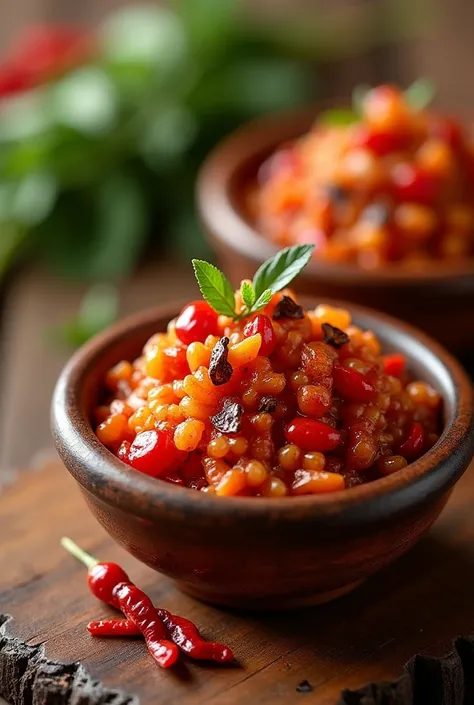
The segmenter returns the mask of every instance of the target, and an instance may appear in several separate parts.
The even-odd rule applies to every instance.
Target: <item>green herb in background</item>
[[[116,287],[109,284],[96,284],[89,289],[82,301],[78,312],[75,318],[64,323],[54,331],[54,340],[74,348],[79,346],[114,322],[118,318],[119,296]]]
[[[381,33],[377,17],[403,18],[405,0],[382,0],[375,6],[364,4],[343,12],[293,13],[286,18],[273,12],[261,17],[245,12],[237,0],[172,0],[166,5],[151,3],[123,8],[106,19],[95,32],[73,38],[80,49],[73,64],[65,55],[51,56],[38,39],[37,27],[33,29],[34,41],[21,37],[13,50],[16,72],[21,58],[24,86],[7,96],[0,80],[0,278],[20,255],[31,254],[45,262],[52,272],[66,278],[92,282],[113,281],[131,274],[147,248],[160,252],[173,251],[184,258],[209,256],[194,210],[194,187],[197,170],[210,149],[227,133],[256,115],[306,103],[318,96],[315,63],[406,35],[408,22],[389,23]],[[79,316],[65,336],[80,341],[92,327]],[[355,115],[345,108],[325,117],[327,121],[346,125]],[[413,101],[422,106],[430,91],[426,84],[410,91]],[[409,30],[426,27],[426,13],[421,13],[415,22],[411,0]],[[253,309],[262,294],[246,290],[247,310]],[[45,26],[40,31],[54,37],[61,28]],[[13,65],[7,51],[1,75]],[[47,76],[39,73],[48,61],[52,70]],[[22,85],[15,73],[13,84]],[[62,44],[70,49],[72,40]]]
[[[193,208],[195,175],[204,156],[220,138],[241,123],[261,113],[295,106],[317,97],[313,62],[404,35],[403,8],[391,0],[383,0],[375,6],[358,6],[344,11],[312,12],[250,17],[236,0],[176,0],[164,6],[153,3],[124,8],[109,17],[89,38],[94,51],[83,52],[79,65],[64,65],[64,56],[57,56],[56,73],[2,99],[0,114],[0,276],[20,252],[33,250],[56,272],[69,278],[96,281],[129,275],[147,246],[176,251],[186,257],[207,254]],[[44,55],[31,59],[32,46],[26,46],[27,77],[44,64]],[[400,21],[374,33],[369,29],[386,16]],[[332,120],[341,125],[354,117],[348,110],[332,113]],[[409,92],[420,105],[429,92],[426,87]],[[425,26],[426,13],[418,12],[424,21],[414,22],[411,3],[410,28]],[[57,32],[54,26],[43,31]]]

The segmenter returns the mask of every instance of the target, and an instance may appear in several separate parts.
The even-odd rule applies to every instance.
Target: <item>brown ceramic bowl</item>
[[[60,376],[54,395],[52,409],[53,434],[59,454],[79,486],[92,512],[113,538],[137,558],[175,580],[179,588],[196,597],[223,605],[265,608],[290,608],[322,602],[343,594],[409,549],[431,525],[444,506],[454,485],[466,469],[474,452],[473,413],[470,383],[456,361],[432,340],[403,323],[363,308],[332,302],[350,309],[357,325],[374,330],[386,349],[405,353],[411,373],[435,386],[444,397],[445,429],[439,441],[425,456],[399,472],[374,482],[331,494],[280,499],[215,497],[157,480],[130,469],[105,448],[95,436],[89,418],[106,370],[121,359],[134,359],[152,333],[165,330],[168,321],[180,308],[166,306],[125,320],[92,340],[75,354]]]
[[[246,195],[255,184],[258,170],[263,161],[281,144],[295,139],[307,132],[317,116],[318,109],[313,107],[302,111],[269,116],[257,120],[240,129],[220,144],[211,154],[202,167],[197,186],[197,202],[204,228],[225,271],[236,285],[244,278],[252,278],[257,267],[266,259],[276,253],[278,247],[258,233],[246,209]],[[371,271],[364,270],[353,264],[335,264],[313,260],[295,282],[296,291],[323,298],[340,298],[380,309],[417,325],[452,350],[460,351],[474,347],[474,328],[472,324],[472,312],[474,308],[474,260],[468,260],[462,265],[435,263],[424,271],[414,272],[398,267],[386,267]]]

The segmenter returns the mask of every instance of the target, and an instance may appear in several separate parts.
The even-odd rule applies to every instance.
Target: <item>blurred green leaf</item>
[[[89,339],[113,323],[118,318],[119,302],[119,294],[117,288],[110,284],[97,284],[89,289],[82,300],[80,308],[76,317],[62,324],[56,332],[56,336],[63,342],[72,347],[77,347],[85,343]]]
[[[3,154],[4,159],[2,168],[3,176],[9,178],[21,178],[32,172],[36,172],[43,169],[48,162],[50,155],[53,139],[51,134],[46,134],[36,136],[10,144]]]
[[[48,216],[55,204],[58,190],[57,182],[55,178],[51,173],[41,172],[37,172],[29,175],[20,183],[14,197],[12,205],[12,213],[13,217],[17,222],[26,226],[33,226],[39,224]]]
[[[194,140],[198,131],[198,126],[194,115],[183,106],[175,105],[163,110],[152,119],[146,125],[138,139],[138,148],[146,163],[155,169],[162,169],[175,163],[185,152]]]
[[[409,106],[414,110],[420,111],[426,108],[433,100],[436,93],[436,86],[432,80],[425,78],[421,78],[412,83],[404,92],[405,99]]]
[[[217,111],[229,111],[245,116],[272,111],[296,105],[306,100],[309,93],[311,82],[311,71],[298,63],[280,59],[267,58],[243,59],[224,67],[208,77],[206,81],[192,97],[192,106],[202,113]]]
[[[102,45],[106,58],[111,62],[128,64],[139,63],[157,65],[165,72],[181,63],[187,51],[187,39],[180,21],[176,14],[165,8],[154,5],[144,5],[123,9],[112,16],[106,21],[102,29],[101,38]]]
[[[356,111],[349,108],[335,108],[323,112],[318,117],[318,123],[327,126],[343,126],[352,124],[360,120],[360,116]]]
[[[105,278],[129,275],[133,271],[143,247],[147,232],[147,222],[146,211],[141,192],[135,180],[131,177],[116,173],[103,182],[97,190],[97,220],[98,246],[95,253],[93,268],[98,277]]]
[[[13,205],[17,186],[15,182],[3,181],[5,182],[0,182],[0,227],[4,227],[4,224],[12,220],[13,212]],[[4,238],[3,233],[1,238]]]
[[[29,231],[25,228],[13,223],[0,222],[0,277],[4,275],[7,270],[14,260],[20,250],[29,237]]]
[[[37,229],[37,244],[48,261],[59,274],[75,279],[103,280],[126,276],[132,272],[142,251],[147,234],[147,220],[146,209],[140,188],[134,179],[127,175],[117,173],[110,175],[87,191],[67,193],[62,194],[55,209],[48,220]]]
[[[18,94],[7,100],[2,101],[0,113],[0,143],[16,142],[20,143],[24,140],[28,140],[41,134],[50,129],[53,123],[53,118],[49,103],[49,89],[46,87],[22,94]]]
[[[203,236],[196,212],[191,203],[187,200],[183,199],[180,211],[177,208],[171,219],[166,232],[167,239],[171,250],[177,253],[181,259],[188,261],[193,258],[211,260],[212,262],[213,253]]]
[[[84,133],[95,135],[103,134],[113,126],[117,119],[118,97],[113,85],[105,72],[97,68],[89,67],[76,71],[60,81],[52,91],[52,109],[58,122]]]
[[[237,13],[238,3],[234,0],[176,0],[174,4],[182,21],[191,46],[196,57],[207,66],[216,60],[219,55],[228,50],[230,41],[235,38],[236,30],[238,23]]]

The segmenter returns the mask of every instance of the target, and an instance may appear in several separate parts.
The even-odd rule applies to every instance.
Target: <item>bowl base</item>
[[[339,588],[328,591],[303,595],[253,597],[248,595],[228,595],[203,589],[199,587],[178,581],[174,581],[177,588],[182,592],[201,601],[212,604],[231,608],[276,611],[290,610],[316,606],[332,601],[350,592],[362,584],[365,580],[361,579]]]

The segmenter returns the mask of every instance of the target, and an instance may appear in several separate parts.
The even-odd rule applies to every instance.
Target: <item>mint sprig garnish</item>
[[[194,271],[202,296],[217,313],[230,317],[236,321],[241,320],[259,311],[269,303],[273,295],[288,285],[303,269],[310,260],[314,247],[313,245],[297,245],[283,250],[262,264],[256,273],[252,282],[244,281],[241,287],[241,295],[244,306],[242,310],[237,311],[233,287],[227,278],[217,267],[203,260],[192,260]]]
[[[252,308],[256,301],[256,297],[254,288],[252,282],[244,281],[241,286],[241,296],[243,301],[245,305],[248,309]]]
[[[215,266],[205,261],[192,259],[192,263],[197,281],[203,298],[207,301],[216,312],[227,316],[234,317],[235,313],[235,297],[232,285],[222,272]]]
[[[416,111],[424,110],[434,99],[436,92],[436,86],[432,80],[425,78],[420,78],[413,82],[404,92],[404,96],[406,101],[411,108]]]

